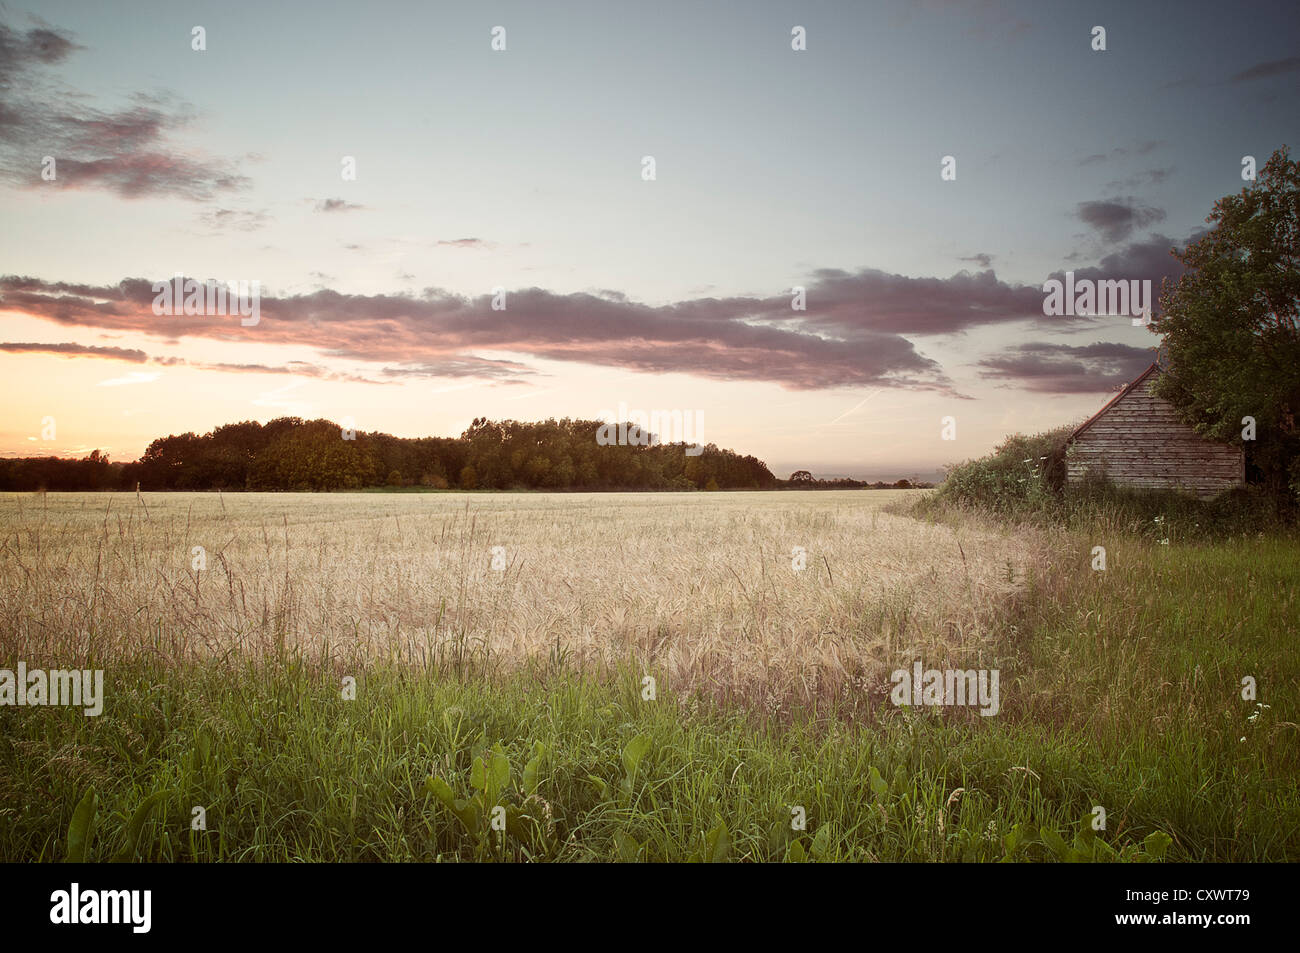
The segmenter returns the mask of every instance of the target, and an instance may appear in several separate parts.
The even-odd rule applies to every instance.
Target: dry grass
[[[1044,542],[1027,531],[1011,535],[975,525],[930,525],[880,510],[913,490],[682,494],[238,494],[146,494],[142,504],[127,494],[11,495],[0,501],[0,657],[69,665],[93,656],[101,662],[153,652],[173,660],[225,653],[267,658],[294,650],[343,666],[379,657],[444,667],[508,670],[531,664],[601,674],[629,661],[670,680],[673,689],[755,704],[773,712],[849,692],[880,691],[891,669],[910,660],[969,662],[989,650],[999,609],[1045,556]],[[191,570],[194,546],[206,549],[206,570]],[[806,549],[807,569],[792,570],[792,548]],[[505,570],[491,569],[493,546],[505,547]]]

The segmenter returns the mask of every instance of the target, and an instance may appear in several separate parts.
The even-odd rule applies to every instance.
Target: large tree
[[[1167,356],[1166,371],[1157,383],[1157,392],[1172,402],[1190,425],[1207,438],[1241,444],[1267,484],[1300,494],[1300,440],[1294,415],[1300,407],[1300,168],[1284,147],[1272,155],[1252,185],[1217,201],[1206,223],[1213,227],[1176,256],[1187,269],[1176,284],[1162,289],[1160,314],[1150,327],[1162,337]],[[1243,439],[1247,417],[1255,420],[1255,440]]]

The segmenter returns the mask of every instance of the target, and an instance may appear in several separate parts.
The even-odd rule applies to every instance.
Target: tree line
[[[184,490],[324,491],[386,486],[442,489],[657,490],[772,489],[780,483],[761,460],[709,444],[701,448],[651,441],[601,445],[596,438],[603,421],[566,419],[535,422],[476,420],[458,438],[402,438],[379,432],[346,431],[332,421],[282,417],[263,424],[253,421],[226,424],[202,435],[191,432],[155,439],[137,462],[114,463],[97,450],[82,460],[52,457],[0,460],[0,491],[68,490]]]
[[[799,470],[792,473],[787,480],[776,480],[776,487],[782,489],[817,490],[860,489],[931,489],[935,485],[928,482],[903,479],[893,482],[880,481],[870,482],[848,478],[817,479],[808,470]]]

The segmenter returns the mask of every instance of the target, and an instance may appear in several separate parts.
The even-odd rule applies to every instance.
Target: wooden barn
[[[1071,485],[1083,480],[1088,473],[1103,475],[1116,485],[1152,489],[1176,489],[1207,498],[1245,482],[1244,452],[1241,448],[1206,440],[1179,419],[1174,406],[1151,392],[1160,372],[1154,363],[1110,401],[1100,411],[1073,431],[1066,444],[1066,479]]]

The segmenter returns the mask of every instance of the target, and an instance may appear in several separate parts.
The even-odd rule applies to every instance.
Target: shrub
[[[1039,508],[1060,492],[1064,484],[1064,445],[1073,427],[1064,426],[1040,434],[1029,436],[1014,434],[1006,438],[991,455],[951,467],[936,496],[938,501],[979,507],[1005,513]]]
[[[1103,475],[1090,472],[1080,483],[1065,485],[1065,443],[1073,428],[1066,426],[1033,436],[1011,435],[988,456],[953,466],[937,492],[920,501],[918,512],[936,517],[947,508],[972,508],[1039,523],[1060,525],[1080,530],[1104,527],[1161,541],[1219,538],[1239,534],[1254,534],[1294,521],[1294,509],[1288,501],[1255,486],[1236,487],[1206,501],[1178,491],[1128,488],[1115,485]]]
[[[445,476],[437,472],[426,472],[420,477],[420,485],[443,490],[448,489],[449,485]]]

